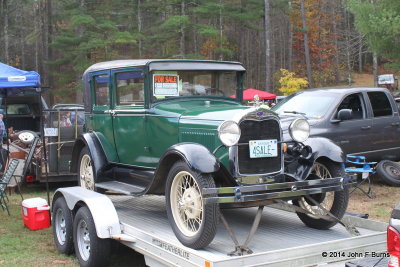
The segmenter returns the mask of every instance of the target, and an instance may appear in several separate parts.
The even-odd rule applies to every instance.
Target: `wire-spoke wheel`
[[[87,148],[82,149],[82,150],[80,154],[78,168],[79,166],[78,175],[78,182],[81,187],[94,191],[95,189],[95,181],[93,168],[92,164],[92,160]]]
[[[67,205],[63,197],[58,197],[55,201],[53,205],[53,224],[52,222],[54,240],[57,248],[60,253],[71,254],[73,250],[73,245],[72,222],[72,214]]]
[[[310,200],[305,197],[302,197],[296,200],[293,200],[293,203],[309,212],[308,214],[297,212],[297,214],[302,221],[309,227],[320,229],[328,229],[335,225],[338,222],[321,219],[317,215],[327,215],[326,210],[331,213],[339,219],[342,218],[347,208],[349,194],[347,189],[340,191],[330,192],[315,194],[309,196],[323,207],[325,209],[322,209]],[[328,179],[336,177],[344,177],[344,172],[342,166],[338,163],[328,161],[322,162],[315,162],[313,168],[311,175],[319,179]]]
[[[110,239],[102,239],[97,236],[95,225],[92,215],[89,209],[85,205],[78,210],[74,219],[73,228],[74,239],[75,241],[74,243],[76,255],[79,261],[80,266],[91,267],[103,266],[107,266],[110,252]]]
[[[203,218],[203,201],[198,184],[197,183],[191,174],[185,171],[181,171],[176,175],[171,187],[171,192],[175,192],[171,194],[171,208],[174,219],[180,231],[187,236],[193,236],[199,231],[202,224]]]
[[[166,197],[168,218],[175,234],[182,244],[195,249],[203,248],[209,244],[213,239],[215,235],[219,216],[219,208],[218,204],[205,204],[201,192],[202,188],[211,187],[215,187],[214,181],[211,175],[207,174],[202,174],[192,171],[185,162],[179,161],[171,168],[168,176],[166,186]]]

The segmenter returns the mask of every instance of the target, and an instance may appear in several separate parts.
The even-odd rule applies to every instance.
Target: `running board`
[[[96,183],[95,186],[97,188],[101,188],[107,190],[113,191],[127,195],[136,195],[143,192],[145,188],[117,181],[110,181],[106,182]]]

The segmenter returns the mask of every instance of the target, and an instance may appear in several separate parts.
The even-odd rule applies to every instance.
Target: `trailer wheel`
[[[383,160],[378,163],[376,170],[379,175],[386,184],[397,187],[400,186],[400,165],[392,161],[388,160]]]
[[[75,252],[81,266],[88,267],[107,266],[111,248],[109,239],[102,239],[97,236],[94,222],[90,210],[85,206],[80,208],[76,214],[73,227],[74,241]]]
[[[78,163],[78,185],[86,189],[94,191],[95,189],[95,180],[92,159],[87,147],[85,147],[81,150]]]
[[[186,246],[195,249],[199,249],[205,247],[214,239],[219,218],[219,204],[205,204],[201,193],[202,188],[215,187],[215,182],[210,174],[203,174],[195,172],[188,167],[186,163],[182,161],[177,161],[172,167],[168,175],[166,183],[166,191],[167,213],[169,221],[176,236],[181,243]]]
[[[72,253],[73,249],[73,225],[72,212],[68,207],[64,198],[65,197],[58,197],[54,203],[53,210],[53,219],[52,223],[53,237],[57,248],[59,252],[68,255]]]
[[[331,213],[341,220],[347,208],[349,195],[348,189],[344,190],[311,195],[310,196]],[[303,197],[299,199],[293,200],[293,204],[298,206],[312,213],[308,214],[296,212],[301,221],[306,225],[312,228],[321,229],[328,229],[334,226],[338,222],[321,219],[317,216],[311,215],[313,214],[318,215],[326,215],[324,211],[310,201]],[[312,173],[320,178],[325,179],[336,177],[344,177],[344,171],[341,164],[330,161],[321,161],[319,162],[315,162]]]

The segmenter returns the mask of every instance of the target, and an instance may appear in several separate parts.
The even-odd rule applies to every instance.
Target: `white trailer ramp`
[[[346,217],[345,221],[349,222],[358,228],[362,236],[352,237],[343,226],[337,225],[329,230],[318,230],[306,227],[294,213],[270,207],[264,209],[259,228],[249,245],[254,253],[250,255],[240,256],[230,256],[226,254],[234,249],[234,245],[222,223],[220,223],[216,237],[210,245],[204,250],[193,250],[182,245],[175,236],[168,221],[165,206],[165,199],[161,196],[146,196],[138,198],[126,196],[109,196],[113,203],[118,215],[123,233],[133,238],[135,242],[122,242],[145,256],[147,264],[151,266],[201,266],[210,267],[227,266],[231,267],[240,266],[309,266],[330,263],[367,255],[376,254],[386,251],[386,228],[387,224],[353,217]],[[256,208],[223,210],[224,215],[234,230],[240,242],[245,240],[250,229],[257,210]]]

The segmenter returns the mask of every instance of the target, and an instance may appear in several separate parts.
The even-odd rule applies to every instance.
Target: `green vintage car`
[[[300,117],[288,122],[281,123],[278,115],[259,106],[257,100],[253,107],[244,106],[242,100],[243,78],[246,70],[240,63],[191,60],[119,60],[94,64],[83,74],[85,117],[85,133],[76,140],[73,151],[71,168],[78,173],[78,181],[81,186],[96,191],[114,191],[133,196],[148,194],[165,194],[168,217],[174,232],[183,245],[197,249],[205,247],[214,239],[221,208],[261,206],[273,203],[277,199],[289,200],[309,213],[298,212],[300,219],[309,226],[324,229],[333,226],[337,221],[323,219],[319,215],[325,215],[325,208],[338,218],[342,217],[347,207],[348,197],[341,164],[342,160],[342,151],[330,141],[318,138],[313,141],[307,140],[309,133],[308,121]],[[324,208],[305,198],[308,194]]]

